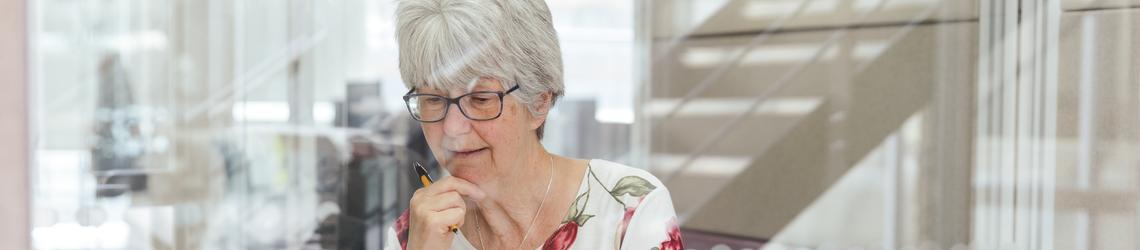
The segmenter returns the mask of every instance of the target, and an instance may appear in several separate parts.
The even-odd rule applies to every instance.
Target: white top
[[[657,178],[645,171],[609,161],[595,159],[589,161],[588,169],[582,178],[577,197],[568,210],[568,214],[556,232],[548,237],[541,249],[660,249],[664,250],[683,249],[674,208],[668,191]],[[388,231],[385,249],[401,249],[406,246],[408,221],[408,214],[406,210]],[[450,249],[477,249],[460,233],[454,239]]]

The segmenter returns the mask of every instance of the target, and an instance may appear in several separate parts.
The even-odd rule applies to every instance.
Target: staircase
[[[928,0],[855,0],[757,1],[723,1],[704,18],[681,19],[681,24],[668,23],[669,16],[691,8],[697,1],[653,1],[654,22],[649,83],[643,111],[650,122],[650,169],[669,186],[683,228],[761,240],[771,239],[839,180],[844,174],[912,116],[929,105],[935,85],[949,74],[974,75],[972,50],[949,54],[937,48],[948,43],[977,44],[976,12],[972,1]]]

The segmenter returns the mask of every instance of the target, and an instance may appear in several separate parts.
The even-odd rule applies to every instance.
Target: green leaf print
[[[595,216],[596,215],[583,214],[574,219],[575,221],[579,226],[583,226],[584,225],[586,221]]]
[[[583,193],[579,195],[578,195],[572,203],[569,211],[566,217],[563,222],[563,223],[576,220],[576,219],[579,215],[581,212],[580,206],[579,204],[582,199],[587,193]]]
[[[626,176],[619,180],[615,186],[610,192],[611,195],[615,197],[621,197],[622,195],[629,194],[635,197],[640,197],[645,195],[654,190],[656,187],[645,179],[637,176]]]

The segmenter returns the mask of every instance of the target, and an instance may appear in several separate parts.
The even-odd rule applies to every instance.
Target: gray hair
[[[533,115],[542,115],[540,98],[543,93],[551,93],[550,106],[564,93],[563,72],[560,48],[549,9],[543,0],[400,0],[396,12],[397,26],[396,35],[399,48],[399,62],[400,72],[405,83],[410,88],[432,88],[444,90],[466,88],[471,80],[481,77],[491,77],[501,81],[504,90],[516,84],[520,87],[514,94]],[[543,124],[536,132],[541,140],[543,132]]]

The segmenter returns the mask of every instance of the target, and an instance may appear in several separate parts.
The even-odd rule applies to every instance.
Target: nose
[[[464,116],[458,105],[453,103],[449,108],[442,121],[445,135],[451,137],[463,135],[471,131],[471,120]]]

